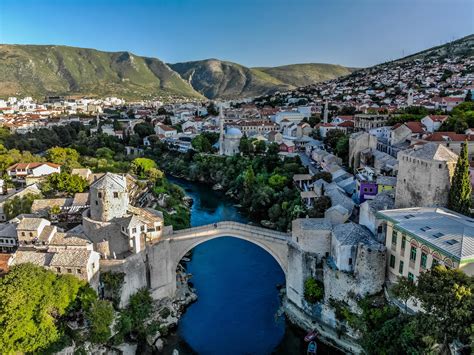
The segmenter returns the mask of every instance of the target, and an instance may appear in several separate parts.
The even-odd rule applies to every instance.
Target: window
[[[457,240],[453,239],[447,241],[444,243],[451,245],[457,244],[458,242]]]
[[[102,198],[102,192],[98,192],[98,198]]]
[[[21,235],[24,236],[26,235],[25,232],[21,232]]]
[[[81,269],[77,269],[77,274],[82,274],[82,270]]]
[[[118,192],[114,192],[113,194],[114,198],[118,198],[119,196]]]
[[[398,232],[394,231],[392,233],[392,245],[396,246],[397,244],[397,233]]]
[[[31,232],[29,232],[29,236],[32,237],[33,237],[33,233]]]
[[[349,258],[348,263],[348,265],[352,265],[352,258]]]
[[[379,234],[383,232],[383,228],[381,224],[379,227],[378,225],[377,232]]]
[[[416,247],[412,246],[410,252],[410,259],[411,261],[415,261],[416,260],[416,256],[417,252]]]
[[[94,271],[95,267],[95,263],[92,263],[92,268]]]
[[[413,283],[414,279],[414,275],[410,272],[408,272],[408,280],[412,281]]]
[[[395,266],[395,257],[394,255],[390,255],[390,261],[389,263],[391,268],[394,268]]]
[[[442,164],[439,164],[439,169],[441,169],[442,168]]]
[[[98,201],[96,199],[95,204],[96,205],[98,205]]]
[[[405,249],[406,245],[406,236],[404,235],[402,235],[401,249]]]
[[[60,267],[56,267],[56,270],[59,274],[61,272],[61,268]]]
[[[403,273],[404,266],[404,262],[401,260],[399,264],[399,272],[401,276]]]
[[[420,264],[422,268],[426,269],[427,261],[427,254],[426,254],[423,252],[422,251]]]
[[[145,230],[145,226],[143,224],[140,228],[141,231],[144,231]]]
[[[434,234],[433,233],[433,237],[438,238],[442,237],[445,235],[443,233],[439,232]]]
[[[434,258],[433,258],[432,262],[432,266],[431,266],[432,268],[439,265],[439,263],[438,259]]]
[[[67,271],[67,273],[72,273],[72,269],[68,268]]]
[[[136,228],[132,228],[132,233],[136,233],[137,231],[137,229]]]

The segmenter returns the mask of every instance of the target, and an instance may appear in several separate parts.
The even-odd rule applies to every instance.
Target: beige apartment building
[[[468,275],[474,275],[474,219],[467,217],[444,208],[416,207],[418,208],[409,208],[378,211],[376,217],[383,222],[377,231],[385,234],[385,243],[387,250],[387,276],[390,282],[395,282],[398,276],[403,276],[415,281],[420,273],[438,264],[444,265],[448,268],[459,268]]]

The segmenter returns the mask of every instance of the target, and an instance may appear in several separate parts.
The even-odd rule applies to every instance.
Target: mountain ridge
[[[157,58],[137,55],[128,51],[120,51],[108,52],[95,49],[61,45],[40,45],[0,44],[0,96],[27,96],[40,97],[48,95],[80,95],[92,97],[110,95],[128,98],[150,98],[169,95],[200,99],[233,99],[269,93],[294,88],[298,83],[293,76],[289,83],[281,80],[284,76],[279,72],[279,79],[268,73],[275,67],[249,68],[239,64],[214,58],[198,61],[168,64]],[[176,67],[198,65],[192,69],[193,75],[186,76],[183,71],[179,72]],[[199,67],[198,63],[210,63],[210,65],[193,79],[194,74]],[[216,80],[215,68],[218,68]],[[302,79],[301,84],[306,83]]]

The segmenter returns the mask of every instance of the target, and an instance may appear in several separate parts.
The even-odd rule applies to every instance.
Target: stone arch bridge
[[[288,242],[292,239],[289,234],[237,222],[224,221],[218,223],[200,226],[177,231],[165,236],[157,243],[150,248],[148,254],[149,273],[150,275],[149,279],[150,287],[156,295],[156,297],[173,295],[176,289],[176,271],[178,264],[185,255],[191,250],[200,244],[213,239],[221,237],[233,237],[245,240],[259,246],[269,253],[278,263],[286,276],[288,273]]]
[[[292,238],[290,234],[237,222],[223,221],[217,223],[176,231],[163,236],[162,238],[147,245],[146,250],[121,260],[109,260],[101,261],[101,271],[123,272],[125,276],[125,281],[121,296],[121,305],[125,305],[128,301],[129,296],[133,294],[140,288],[147,287],[151,290],[152,294],[155,299],[174,296],[176,292],[177,281],[176,276],[176,271],[179,263],[185,254],[200,244],[219,237],[232,237],[242,239],[257,245],[273,256],[285,274],[287,293],[290,298],[299,299],[291,295],[302,294],[303,280],[302,269],[303,271],[301,253],[297,251],[297,243],[292,242]]]

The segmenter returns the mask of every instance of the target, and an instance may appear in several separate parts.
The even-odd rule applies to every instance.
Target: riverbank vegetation
[[[417,285],[402,277],[394,290],[398,298],[406,304],[401,310],[397,307],[387,303],[383,295],[366,297],[358,302],[361,313],[353,313],[345,302],[332,300],[330,304],[335,310],[336,317],[361,334],[360,342],[366,354],[388,354],[449,353],[449,344],[456,342],[462,345],[467,353],[474,350],[474,278],[456,269],[448,270],[440,265],[419,275]],[[422,311],[413,314],[405,312],[408,299],[415,301]]]
[[[213,155],[189,153],[185,154],[164,150],[158,154],[154,155],[160,168],[172,175],[192,181],[204,183],[219,189],[235,200],[239,202],[243,210],[253,221],[260,222],[265,226],[285,231],[291,228],[291,221],[305,213],[301,202],[299,192],[293,184],[293,174],[306,173],[306,169],[302,166],[298,157],[281,159],[278,155],[276,150],[269,150],[266,154],[258,155],[225,157]]]

